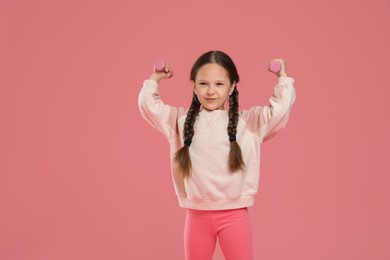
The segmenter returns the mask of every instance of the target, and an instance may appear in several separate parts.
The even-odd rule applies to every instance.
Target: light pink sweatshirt
[[[270,103],[266,106],[254,106],[247,110],[240,110],[236,138],[241,149],[246,168],[242,171],[238,171],[230,174],[228,170],[228,156],[230,148],[230,143],[227,131],[228,119],[228,110],[219,110],[209,111],[201,108],[194,125],[194,135],[189,149],[192,165],[191,175],[183,180],[178,177],[173,159],[175,152],[184,145],[183,134],[183,129],[188,108],[169,106],[160,99],[157,82],[149,79],[145,80],[138,98],[139,108],[142,115],[148,122],[165,136],[170,146],[171,170],[175,191],[180,207],[204,210],[215,210],[239,208],[253,205],[255,196],[258,191],[260,172],[260,144],[270,139],[277,133],[287,126],[291,108],[296,98],[295,90],[293,85],[294,79],[286,76],[278,77],[278,84],[274,85],[273,94],[269,99]]]

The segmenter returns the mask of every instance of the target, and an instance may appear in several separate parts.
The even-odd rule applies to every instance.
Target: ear
[[[191,83],[192,81],[192,87],[196,95],[197,93],[195,87],[195,83],[192,79]]]
[[[234,81],[229,91],[229,96],[233,93],[234,89],[236,86],[236,81]]]

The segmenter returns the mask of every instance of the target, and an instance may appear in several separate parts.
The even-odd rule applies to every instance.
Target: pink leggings
[[[253,260],[252,243],[252,226],[247,207],[238,209],[220,210],[201,210],[187,209],[187,213],[184,231],[184,238],[185,260],[211,260],[214,252],[217,238],[218,237],[221,249],[226,260]]]

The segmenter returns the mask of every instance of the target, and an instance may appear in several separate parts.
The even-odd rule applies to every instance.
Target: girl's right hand
[[[173,75],[173,69],[167,64],[166,63],[165,70],[166,71],[160,72],[156,71],[154,67],[153,70],[153,72],[150,77],[150,79],[155,80],[158,84],[161,80],[162,79],[168,79],[172,77]]]
[[[286,61],[284,59],[280,58],[278,59],[274,59],[270,62],[274,61],[278,61],[280,63],[281,67],[280,71],[279,71],[274,74],[278,77],[283,76],[287,76],[286,71]]]

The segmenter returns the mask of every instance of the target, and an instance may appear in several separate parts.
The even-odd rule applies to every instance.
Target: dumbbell
[[[269,66],[269,70],[275,73],[276,73],[281,70],[281,66],[279,62],[277,61],[272,61]]]
[[[160,72],[164,72],[166,67],[166,65],[164,61],[162,60],[156,60],[154,63],[154,65],[155,71]]]

